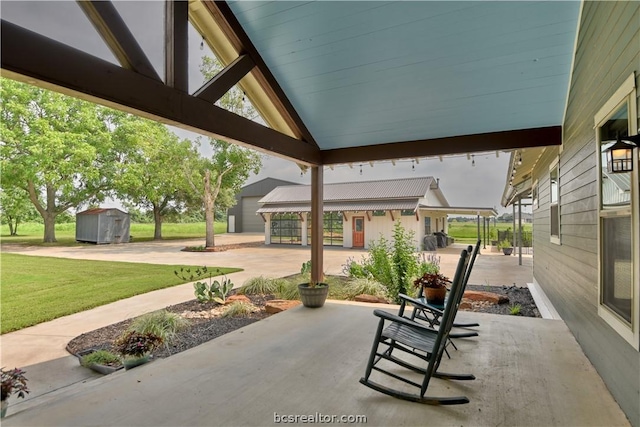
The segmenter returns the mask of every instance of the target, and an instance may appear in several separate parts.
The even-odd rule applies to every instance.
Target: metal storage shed
[[[76,214],[76,241],[100,244],[117,243],[125,243],[129,242],[130,234],[130,219],[129,214],[116,208],[92,208]]]

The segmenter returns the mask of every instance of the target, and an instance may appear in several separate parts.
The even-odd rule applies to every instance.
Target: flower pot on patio
[[[299,294],[302,302],[305,307],[318,308],[323,306],[327,297],[329,288],[328,284],[324,283],[318,283],[313,287],[308,283],[304,283],[298,285]]]
[[[444,301],[446,296],[447,288],[439,288],[423,287],[423,291],[428,304],[437,305],[444,305]]]
[[[150,354],[148,354],[138,357],[129,357],[123,358],[123,364],[126,370],[132,369],[136,367],[149,362],[150,360]]]
[[[503,254],[506,255],[511,255],[513,251],[513,248],[511,247],[507,247],[509,248],[502,248]]]

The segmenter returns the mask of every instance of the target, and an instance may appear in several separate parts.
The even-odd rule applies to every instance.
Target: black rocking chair
[[[460,257],[447,302],[443,314],[440,319],[440,327],[436,330],[413,320],[380,310],[374,310],[374,315],[380,318],[376,334],[368,362],[365,376],[360,379],[360,383],[380,392],[397,398],[425,404],[442,405],[464,404],[469,402],[467,397],[434,397],[424,396],[432,377],[444,379],[465,380],[475,380],[474,376],[470,374],[451,374],[437,371],[444,352],[451,327],[456,314],[460,299],[459,295],[463,290],[463,282],[470,256],[468,250],[463,250]],[[370,376],[374,370],[420,389],[420,394],[413,394],[393,389],[379,384],[370,380]],[[425,375],[421,384],[399,374],[397,370],[391,371],[377,365],[384,360],[395,364],[410,371]],[[396,349],[427,362],[427,367],[416,366],[391,354]],[[383,352],[377,349],[381,346],[386,346]]]
[[[435,328],[439,326],[443,312],[440,308],[429,305],[423,295],[423,291],[421,288],[416,299],[403,294],[398,295],[402,300],[398,316],[404,316],[407,301],[414,307],[409,318],[413,320],[417,319],[426,321],[430,327]],[[463,296],[476,258],[480,248],[481,241],[479,239],[475,247],[469,245],[467,249],[467,253],[472,253],[471,258],[466,269],[459,298],[458,306]],[[478,336],[478,332],[474,331],[466,332],[453,332],[448,335],[448,344],[451,344],[457,351],[457,348],[451,339],[454,338],[466,338]],[[451,326],[458,328],[480,327],[478,323],[455,323]]]

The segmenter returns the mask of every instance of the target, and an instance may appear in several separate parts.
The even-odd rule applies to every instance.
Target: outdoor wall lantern
[[[630,136],[621,138],[618,133],[616,143],[607,149],[607,168],[609,173],[620,173],[633,171],[633,149],[640,144],[640,135]]]

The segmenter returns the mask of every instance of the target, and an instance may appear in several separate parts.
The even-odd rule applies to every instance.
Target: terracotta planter
[[[423,290],[427,303],[434,305],[444,305],[444,301],[446,296],[447,288],[434,288],[424,287]]]
[[[309,287],[308,283],[298,284],[299,294],[302,302],[305,307],[318,308],[323,306],[327,297],[329,288],[328,284],[318,284],[313,288]]]

